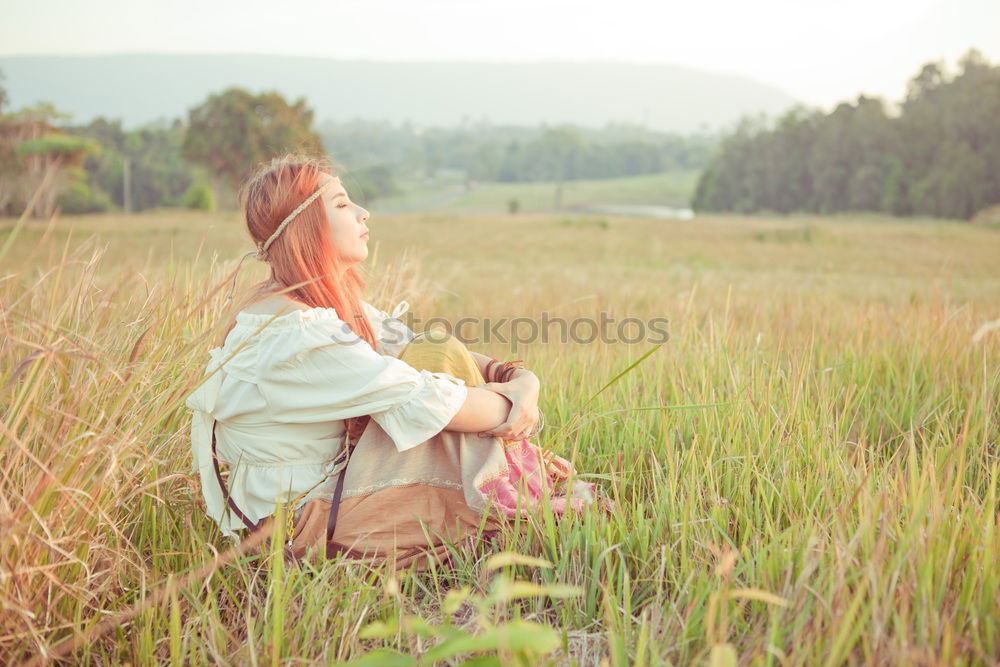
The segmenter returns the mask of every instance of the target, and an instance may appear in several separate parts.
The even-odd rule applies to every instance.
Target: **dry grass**
[[[618,501],[617,514],[557,522],[543,513],[508,535],[503,548],[550,559],[551,570],[513,569],[523,579],[580,586],[583,595],[560,601],[537,596],[498,608],[498,624],[519,616],[557,628],[562,643],[549,660],[638,665],[738,658],[739,664],[952,663],[993,664],[1000,653],[1000,427],[1000,330],[972,339],[979,327],[1000,317],[1000,232],[953,223],[842,218],[710,219],[673,223],[611,218],[415,215],[373,219],[373,300],[381,307],[405,297],[418,317],[524,317],[669,317],[672,340],[589,404],[590,395],[649,350],[649,344],[536,344],[513,350],[497,341],[474,348],[501,358],[524,358],[543,380],[542,406],[552,425],[540,439],[595,476]],[[184,586],[163,588],[228,546],[204,516],[189,458],[184,397],[198,381],[224,307],[225,277],[246,247],[235,216],[164,213],[65,219],[24,229],[0,260],[0,354],[2,473],[0,484],[0,660],[11,663],[46,654],[163,589],[166,599],[71,653],[73,662],[320,662],[354,659],[380,645],[420,656],[429,643],[403,630],[385,639],[361,639],[358,630],[373,621],[410,616],[441,620],[445,592],[465,585],[480,595],[490,590],[480,554],[460,554],[455,570],[390,579],[378,570],[336,565],[290,571],[249,556]],[[243,270],[242,285],[264,276],[260,265]],[[14,222],[0,223],[1,244]],[[465,609],[454,621],[475,624]]]

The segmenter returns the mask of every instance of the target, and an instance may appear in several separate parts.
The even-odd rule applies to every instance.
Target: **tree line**
[[[69,125],[66,116],[47,103],[7,113],[7,94],[0,85],[0,215],[15,215],[28,208],[34,217],[48,217],[58,208],[66,213],[106,212],[111,210],[140,211],[156,207],[184,206],[211,210],[220,191],[235,203],[234,190],[252,167],[274,155],[293,150],[314,154],[323,153],[322,141],[312,128],[312,112],[301,99],[289,105],[277,92],[254,95],[236,88],[212,96],[190,111],[186,121],[176,119],[126,131],[118,120],[99,118],[85,125]]]
[[[660,132],[630,124],[610,124],[603,128],[585,128],[568,125],[528,127],[491,125],[486,123],[466,124],[451,128],[420,128],[406,122],[398,125],[376,121],[355,121],[344,123],[327,122],[319,127],[320,134],[336,159],[357,168],[391,164],[397,172],[432,176],[439,170],[457,171],[475,181],[523,182],[610,178],[669,171],[703,169],[716,150],[717,138],[712,134],[680,135]]]
[[[797,211],[823,213],[870,211],[903,216],[915,215],[966,219],[1000,201],[1000,66],[993,66],[974,49],[960,60],[958,72],[950,76],[941,64],[929,63],[909,82],[907,94],[896,113],[890,113],[881,99],[862,96],[854,103],[842,103],[829,113],[801,108],[792,109],[772,126],[760,119],[743,120],[735,131],[721,141],[720,150],[700,178],[693,201],[695,210],[749,213],[767,211],[785,213]]]
[[[255,94],[235,87],[212,95],[188,112],[188,118],[164,121],[129,130],[117,120],[98,118],[87,124],[74,124],[49,103],[9,112],[0,73],[0,215],[18,215],[38,191],[31,214],[46,218],[57,208],[66,213],[141,211],[158,207],[214,208],[218,199],[234,205],[236,187],[256,164],[288,151],[330,156],[347,177],[351,188],[363,202],[398,192],[400,176],[421,179],[443,170],[457,171],[468,180],[509,181],[552,181],[611,177],[704,167],[716,146],[711,136],[681,137],[628,125],[611,125],[599,131],[566,126],[532,128],[466,124],[455,128],[426,128],[375,121],[314,125],[313,112],[302,98],[290,103],[275,91]]]

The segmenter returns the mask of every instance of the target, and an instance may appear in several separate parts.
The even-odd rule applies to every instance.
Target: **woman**
[[[457,340],[439,329],[417,336],[398,320],[405,301],[390,316],[363,301],[363,282],[355,267],[368,257],[368,211],[353,202],[325,161],[288,155],[263,167],[245,185],[241,198],[247,228],[258,249],[256,256],[271,265],[271,279],[256,288],[230,326],[222,346],[211,350],[206,379],[186,402],[193,409],[192,446],[209,514],[230,537],[239,529],[257,530],[282,506],[291,518],[289,551],[297,558],[311,552],[394,559],[399,564],[426,564],[425,557],[443,553],[448,543],[498,528],[501,518],[515,516],[521,507],[536,506],[547,493],[556,512],[583,507],[593,486],[576,482],[572,499],[550,493],[573,472],[567,462],[532,445],[527,438],[537,435],[539,379],[532,373],[469,351]],[[221,463],[229,466],[228,480],[223,476]]]

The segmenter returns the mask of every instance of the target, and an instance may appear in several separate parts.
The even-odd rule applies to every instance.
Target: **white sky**
[[[1000,0],[573,0],[113,0],[0,0],[0,55],[51,54],[107,54],[127,52],[254,53],[320,56],[344,59],[420,61],[437,60],[480,61],[595,60],[666,63],[742,75],[777,86],[804,102],[824,106],[865,93],[899,100],[907,82],[925,61],[945,59],[951,66],[971,46],[979,49],[994,63],[1000,62]]]

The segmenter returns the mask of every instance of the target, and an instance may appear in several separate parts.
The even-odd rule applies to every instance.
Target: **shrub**
[[[202,183],[193,183],[187,190],[183,199],[183,203],[186,208],[204,211],[214,211],[216,207],[214,193],[212,189],[209,185]]]
[[[100,192],[95,192],[86,184],[82,182],[75,182],[70,185],[67,191],[58,198],[58,205],[62,212],[66,214],[104,213],[112,210],[113,204],[107,196]]]

